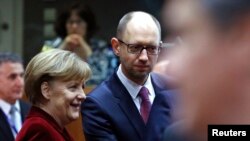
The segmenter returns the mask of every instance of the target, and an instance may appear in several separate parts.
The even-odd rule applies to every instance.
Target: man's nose
[[[24,78],[21,76],[17,76],[16,81],[16,85],[22,87],[24,84]]]
[[[144,61],[148,61],[148,54],[146,49],[144,49],[146,48],[142,49],[141,53],[139,55],[139,60]]]

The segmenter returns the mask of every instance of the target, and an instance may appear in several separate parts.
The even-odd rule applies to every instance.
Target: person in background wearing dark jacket
[[[21,128],[25,118],[30,108],[30,105],[19,99],[21,99],[23,95],[24,82],[23,75],[24,71],[22,59],[18,56],[12,53],[6,53],[8,52],[4,53],[0,53],[0,140],[3,141],[14,141],[17,134]]]

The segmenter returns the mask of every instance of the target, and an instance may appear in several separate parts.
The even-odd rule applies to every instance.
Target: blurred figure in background
[[[26,119],[22,128],[17,137],[16,141],[28,141],[32,140],[37,141],[72,141],[73,139],[69,134],[65,128],[66,125],[79,118],[80,106],[82,102],[85,98],[85,95],[83,90],[85,83],[89,78],[91,74],[88,64],[83,61],[75,54],[69,51],[54,49],[54,50],[43,52],[35,56],[29,63],[25,72],[25,86],[24,90],[26,94],[33,106],[32,107]]]
[[[29,110],[30,107],[31,106],[19,99],[21,99],[23,95],[23,90],[24,84],[23,75],[24,71],[22,59],[18,56],[14,54],[10,53],[0,53],[0,140],[3,141],[14,141],[17,134],[21,128],[23,122]]]
[[[249,101],[250,97],[250,61],[250,0],[173,0],[164,11],[166,15],[166,21],[176,35],[181,36],[183,42],[168,59],[170,60],[170,67],[180,89],[181,93],[181,104],[180,106],[182,110],[178,111],[180,117],[184,119],[182,123],[175,127],[176,135],[171,137],[166,131],[166,140],[178,140],[187,141],[188,138],[180,139],[180,134],[190,137],[191,140],[196,140],[203,141],[207,140],[207,130],[208,124],[250,124],[250,105]]]
[[[93,36],[97,29],[95,17],[93,13],[89,7],[79,2],[74,3],[59,15],[55,24],[55,31],[59,37],[52,41],[46,41],[44,47],[43,45],[42,51],[49,50],[53,48],[58,48],[71,51],[75,53],[83,59],[89,63],[93,73],[92,78],[88,81],[88,85],[96,85],[100,83],[113,73],[114,69],[117,67],[118,61],[117,57],[112,53],[112,48],[108,46],[106,42],[95,38]]]
[[[168,74],[168,70],[169,60],[164,60],[159,62],[154,66],[153,72],[154,71],[156,73],[158,73],[162,75],[164,75]]]

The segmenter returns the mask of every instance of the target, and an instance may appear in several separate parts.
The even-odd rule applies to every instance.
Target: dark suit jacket
[[[8,120],[7,122],[6,116],[2,110],[0,108],[0,141],[14,141],[14,137],[12,133],[11,128],[9,125]],[[24,102],[25,101],[20,100],[19,103],[20,101],[21,114],[22,122],[24,122],[25,118],[29,111],[30,107],[30,105],[29,104]]]
[[[161,140],[165,127],[169,125],[171,121],[171,111],[173,103],[172,98],[173,94],[166,86],[166,82],[164,78],[156,74],[151,74],[152,78],[152,82],[156,95],[153,103],[151,109],[147,125],[145,125],[138,110],[131,97],[129,93],[119,79],[115,72],[108,80],[104,82],[89,94],[85,100],[82,105],[83,126],[86,140],[89,141],[156,141]]]

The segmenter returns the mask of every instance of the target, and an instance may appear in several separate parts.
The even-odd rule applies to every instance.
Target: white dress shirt
[[[155,96],[155,92],[151,81],[151,78],[150,73],[144,85],[142,86],[137,84],[131,80],[126,77],[122,71],[121,66],[122,65],[120,65],[117,72],[118,77],[127,90],[131,96],[138,110],[140,111],[141,98],[138,95],[138,94],[140,90],[143,86],[147,88],[149,91],[149,99],[151,103],[152,104],[154,100]]]
[[[19,101],[15,101],[17,102],[13,105],[15,106],[17,111],[15,112],[15,116],[16,122],[15,120],[15,125],[17,132],[19,132],[21,128],[22,124],[21,114],[21,110],[20,106]],[[1,99],[0,100],[0,107],[3,111],[6,116],[7,116],[8,120],[11,119],[10,110],[12,105],[5,101]]]

